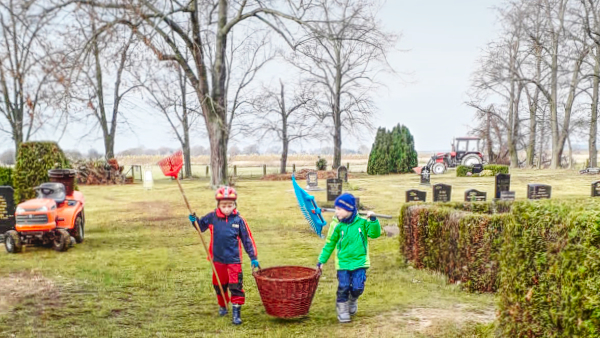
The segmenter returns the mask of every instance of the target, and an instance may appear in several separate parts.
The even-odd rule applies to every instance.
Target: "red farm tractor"
[[[84,225],[85,221],[84,208],[85,201],[82,193],[73,189],[76,171],[68,169],[56,169],[48,171],[51,182],[41,184],[35,188],[38,196],[34,199],[28,200],[17,205],[15,215],[15,229],[7,231],[4,235],[5,246],[8,253],[19,253],[24,245],[39,245],[52,248],[57,251],[66,251],[76,243],[81,243],[84,239]]]
[[[426,165],[433,174],[443,174],[449,168],[454,168],[460,165],[469,166],[482,165],[484,162],[483,154],[480,150],[480,139],[475,137],[461,137],[459,138],[455,138],[452,147],[452,151],[448,153],[438,153],[432,156],[427,165]]]

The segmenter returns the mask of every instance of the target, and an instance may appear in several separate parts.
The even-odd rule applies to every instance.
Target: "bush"
[[[500,327],[505,336],[516,337],[600,337],[600,212],[597,203],[592,207],[583,203],[544,201],[544,202],[521,204],[514,209],[514,220],[504,233],[504,245],[501,250],[500,289],[500,314],[499,319]]]
[[[13,169],[8,167],[1,167],[0,165],[0,186],[13,186],[13,177],[12,179],[13,173]]]
[[[414,147],[414,140],[408,128],[399,124],[389,132],[384,128],[379,128],[368,161],[367,173],[371,175],[376,175],[394,173],[408,173],[412,172],[414,167],[418,166],[418,158],[417,153]]]
[[[33,188],[44,182],[48,182],[48,170],[56,168],[71,168],[70,163],[56,143],[52,142],[27,142],[20,145],[13,177],[13,181],[15,190],[15,201],[19,203],[25,200],[36,197]]]
[[[479,175],[472,175],[475,176],[495,176],[500,173],[505,174],[509,174],[509,167],[505,165],[496,165],[490,164],[488,165],[484,165],[483,170]],[[458,177],[462,177],[471,176],[467,174],[472,172],[473,166],[468,166],[458,165],[456,172]]]
[[[327,160],[324,158],[319,157],[316,163],[316,169],[319,170],[327,170]]]
[[[489,292],[495,291],[498,287],[498,254],[500,250],[502,229],[511,218],[511,214],[492,214],[496,207],[489,203],[450,203],[442,205],[423,205],[405,204],[401,211],[400,222],[404,226],[400,228],[400,248],[406,259],[412,261],[416,268],[425,268],[445,273],[451,283],[460,282],[468,291]],[[483,211],[487,213],[470,213],[460,210],[460,208]]]

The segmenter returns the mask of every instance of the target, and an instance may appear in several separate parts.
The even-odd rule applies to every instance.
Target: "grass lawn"
[[[435,273],[410,269],[399,254],[397,237],[384,237],[371,241],[371,261],[365,293],[359,302],[359,312],[351,324],[339,325],[335,313],[335,291],[337,287],[333,259],[326,265],[308,317],[296,320],[279,320],[265,314],[246,255],[243,265],[247,302],[242,311],[243,325],[237,328],[230,324],[230,318],[217,318],[217,306],[211,281],[211,270],[199,238],[187,220],[187,211],[174,181],[156,180],[153,191],[143,191],[141,184],[122,186],[85,186],[81,189],[86,197],[86,241],[63,254],[42,248],[28,248],[24,253],[13,255],[0,251],[0,337],[197,337],[219,335],[286,337],[293,336],[326,337],[334,336],[353,337],[379,336],[384,337],[454,337],[477,336],[485,329],[470,323],[490,321],[494,313],[494,296],[464,293],[458,286],[446,284],[444,277]],[[312,233],[300,214],[290,182],[270,182],[255,180],[237,181],[240,213],[248,220],[254,234],[262,267],[293,265],[314,266],[324,241]],[[380,213],[397,215],[406,189],[419,188],[417,175],[399,175],[375,177],[359,175],[351,178],[350,190],[361,198],[361,202]],[[518,198],[525,198],[526,183],[547,183],[553,186],[553,198],[589,196],[590,184],[595,178],[570,171],[514,171],[511,184]],[[432,177],[432,183],[444,182],[453,185],[452,200],[460,200],[465,190],[475,188],[493,194],[493,178],[457,178],[451,173]],[[206,180],[183,181],[188,198],[199,215],[208,212],[216,205]],[[316,192],[318,202],[325,202],[325,192]],[[398,222],[381,220],[383,226]],[[427,199],[431,200],[431,187],[427,189]]]

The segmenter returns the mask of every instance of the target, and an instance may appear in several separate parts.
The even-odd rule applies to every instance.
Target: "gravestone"
[[[471,189],[466,191],[465,192],[464,201],[467,202],[473,202],[486,201],[487,197],[487,193],[485,192],[479,191],[475,189]]]
[[[343,181],[339,179],[327,179],[327,201],[335,201],[336,198],[342,194]]]
[[[15,228],[15,214],[14,191],[12,187],[8,186],[0,186],[0,235],[4,234],[7,231]]]
[[[143,177],[143,188],[149,190],[153,188],[153,177],[152,172],[150,167],[147,167],[145,170]]]
[[[551,187],[550,185],[540,184],[528,184],[527,189],[527,198],[530,199],[534,200],[541,199],[549,199],[551,196]]]
[[[500,195],[500,200],[510,201],[514,201],[515,199],[515,192],[513,191],[502,191]]]
[[[495,198],[497,199],[501,198],[501,192],[504,191],[510,191],[510,174],[503,174],[501,173],[496,175],[495,182]]]
[[[431,177],[430,169],[426,166],[422,168],[421,175],[420,183],[421,185],[425,185],[429,186],[430,184],[430,175]]]
[[[480,173],[484,170],[483,168],[483,164],[475,164],[473,165],[472,174],[476,174]]]
[[[425,191],[413,190],[407,190],[406,193],[405,201],[406,203],[411,202],[426,202],[426,193]]]
[[[313,171],[309,171],[306,178],[307,182],[307,190],[311,191],[318,190],[318,176],[317,172]]]
[[[346,183],[348,182],[348,171],[347,167],[343,166],[339,166],[337,170],[337,178],[341,180]]]
[[[596,197],[600,196],[600,181],[595,181],[597,182],[592,183],[591,188],[591,195],[592,197]]]
[[[450,202],[451,200],[451,187],[450,185],[442,184],[440,183],[433,186],[433,202]]]

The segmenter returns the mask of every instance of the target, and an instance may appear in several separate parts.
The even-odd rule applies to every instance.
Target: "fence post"
[[[233,169],[234,175],[232,176],[237,177],[237,165],[234,165],[234,169],[233,167],[234,171]]]
[[[349,162],[347,162],[347,166],[346,167],[349,173],[349,171],[350,167]]]
[[[266,164],[264,164],[263,167],[263,176],[266,176],[267,175],[266,170]]]
[[[293,173],[297,172],[296,171],[296,166],[297,165],[293,164]]]
[[[207,164],[206,169],[206,177],[209,177],[209,167]]]

